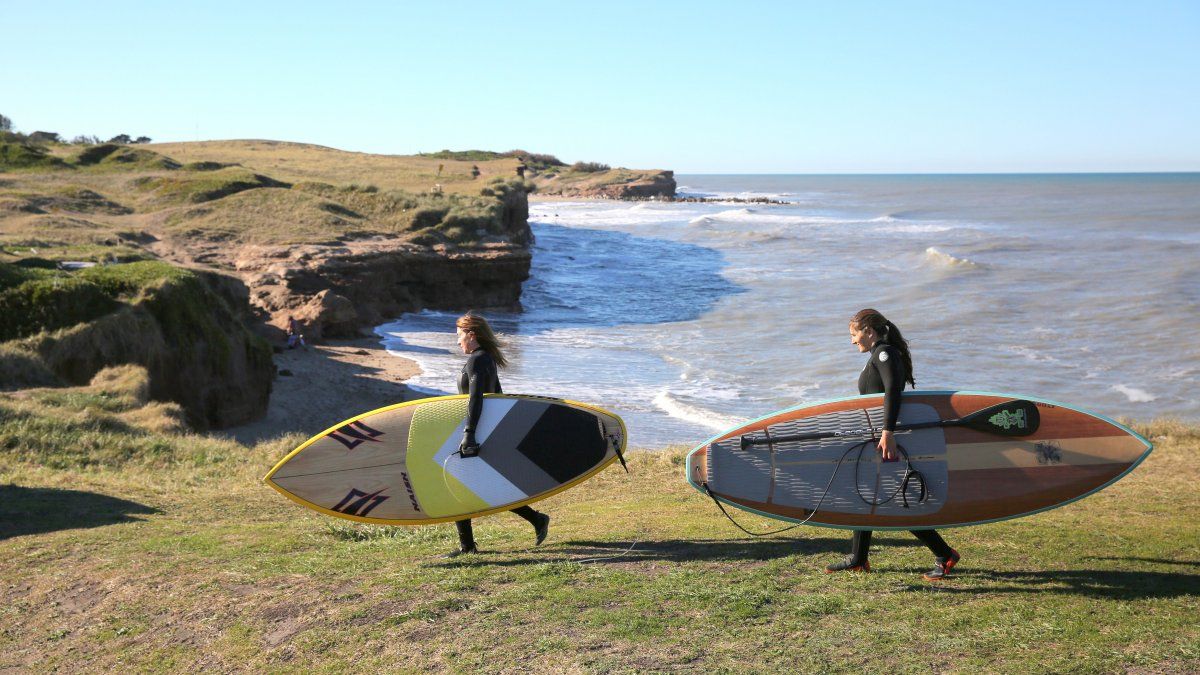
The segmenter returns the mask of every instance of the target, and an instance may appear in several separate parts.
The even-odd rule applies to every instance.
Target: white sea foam
[[[1141,185],[1172,186],[1177,179],[920,179],[685,177],[680,192],[742,197],[791,192],[798,204],[583,201],[531,203],[535,261],[522,295],[522,312],[487,313],[510,347],[513,366],[501,374],[506,391],[552,395],[595,403],[624,417],[635,447],[698,442],[734,416],[752,418],[804,400],[849,394],[862,357],[845,347],[845,314],[860,304],[874,304],[896,318],[919,352],[918,381],[935,388],[1025,392],[1112,414],[1173,415],[1195,420],[1200,410],[1192,385],[1200,372],[1200,347],[1161,338],[1175,326],[1198,322],[1196,245],[1147,240],[1128,232],[1192,238],[1197,210],[1181,187],[1161,201],[1163,218],[1146,219]],[[403,336],[389,345],[396,354],[417,360],[424,372],[411,383],[424,389],[453,390],[464,356],[453,352],[453,313],[421,315],[391,329]]]
[[[668,391],[664,389],[657,394],[653,400],[654,404],[669,416],[718,431],[720,431],[743,424],[746,420],[743,418],[719,414],[713,411],[681,402]]]
[[[1028,347],[1020,345],[1008,346],[1008,350],[1022,356],[1031,361],[1041,363],[1058,363],[1059,360],[1049,355]]]
[[[960,258],[944,252],[935,247],[930,246],[925,251],[925,261],[933,265],[957,269],[974,269],[979,268],[978,263],[965,258]]]
[[[1137,403],[1146,403],[1155,401],[1158,397],[1142,389],[1121,384],[1110,387],[1111,389],[1124,395],[1130,402]]]
[[[891,234],[926,234],[946,232],[955,228],[950,225],[928,224],[898,224],[896,225],[875,228],[872,232]],[[885,220],[875,219],[869,222],[895,222],[890,220]]]
[[[755,191],[703,191],[694,189],[688,186],[678,186],[675,193],[679,197],[685,197],[702,198],[716,201],[729,200],[768,200],[793,204],[813,201],[816,195],[802,193]]]

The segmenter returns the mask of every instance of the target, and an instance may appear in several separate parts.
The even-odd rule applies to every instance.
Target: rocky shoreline
[[[318,146],[268,141],[217,141],[132,148],[117,144],[80,148],[67,144],[29,146],[10,141],[45,161],[46,166],[22,173],[0,162],[0,219],[0,260],[5,268],[44,270],[8,274],[6,283],[23,299],[22,329],[5,341],[0,363],[6,387],[82,385],[103,368],[132,362],[147,367],[155,399],[180,403],[196,430],[230,428],[260,417],[272,407],[279,362],[290,318],[298,321],[311,346],[365,337],[371,328],[404,313],[423,310],[516,309],[532,263],[529,194],[566,199],[674,200],[674,172],[657,170],[562,170],[556,175],[526,175],[519,159],[505,158],[478,162],[348,153]],[[47,294],[76,305],[94,296],[104,304],[77,319],[37,324],[38,299]],[[139,282],[111,263],[138,261],[166,262],[149,276],[169,279],[179,267],[191,281]],[[131,338],[158,332],[122,323],[126,313],[154,324],[166,347],[151,349]],[[94,283],[76,275],[66,264],[99,265]],[[358,351],[367,351],[378,365],[379,350],[361,347],[338,351],[338,360],[354,362]],[[189,290],[185,302],[173,302],[181,283]],[[162,305],[152,322],[138,312]],[[102,316],[109,307],[124,306],[123,314]],[[71,355],[62,346],[91,344]]]
[[[152,248],[165,259],[186,267],[198,267],[226,277],[225,298],[247,308],[255,331],[268,339],[281,340],[291,317],[302,323],[308,340],[360,337],[364,331],[400,314],[424,309],[511,308],[519,304],[521,285],[528,277],[532,255],[527,244],[495,243],[468,248],[424,247],[384,239],[325,245],[272,246],[252,245],[221,250],[168,241],[155,243]],[[529,229],[526,220],[520,226]]]
[[[763,197],[746,198],[728,197],[697,197],[687,196],[685,197],[674,197],[661,199],[656,201],[687,203],[706,203],[729,204],[756,204],[785,205],[790,203],[785,201]]]

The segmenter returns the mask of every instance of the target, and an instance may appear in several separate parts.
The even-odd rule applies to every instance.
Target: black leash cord
[[[856,446],[850,446],[839,459],[831,476],[817,504],[805,519],[787,527],[763,533],[755,533],[748,530],[734,520],[710,489],[706,481],[703,485],[705,491],[731,523],[749,535],[759,537],[767,536],[784,532],[796,528],[809,522],[816,514],[823,503],[842,464],[846,457]]]
[[[763,537],[781,533],[798,527],[804,523],[799,523],[776,530],[760,533],[753,532],[748,530],[732,518],[724,506],[716,497],[709,488],[707,482],[702,485],[706,493],[711,498],[728,520],[739,529],[749,535],[756,537]]]
[[[704,490],[730,522],[746,534],[757,537],[763,537],[785,532],[805,524],[814,517],[823,503],[845,459],[853,451],[858,450],[855,465],[855,483],[856,493],[862,501],[873,506],[885,504],[895,498],[898,493],[902,496],[904,508],[909,508],[907,497],[907,489],[910,479],[916,478],[922,489],[917,503],[924,503],[928,497],[925,480],[921,473],[913,467],[907,452],[897,443],[897,447],[903,455],[907,466],[900,485],[888,498],[882,501],[869,500],[862,495],[858,475],[862,453],[869,444],[878,439],[869,439],[849,447],[840,458],[817,504],[805,519],[790,526],[768,532],[756,533],[746,529],[733,518],[711,490],[706,481],[703,485]]]
[[[907,496],[907,489],[911,479],[915,478],[920,487],[919,504],[926,502],[928,498],[926,481],[920,471],[915,469],[907,452],[901,445],[897,444],[897,449],[905,460],[906,470],[899,484],[892,494],[883,500],[869,499],[863,496],[859,479],[859,468],[863,451],[870,442],[878,439],[869,439],[851,447],[851,451],[857,448],[858,452],[855,463],[855,485],[856,493],[863,502],[871,506],[878,506],[891,502],[898,494],[902,499],[903,508],[910,508]]]

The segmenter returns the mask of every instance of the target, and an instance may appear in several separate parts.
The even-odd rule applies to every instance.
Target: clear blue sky
[[[474,148],[549,152],[563,159],[688,172],[1200,171],[1200,2],[846,2],[389,2],[77,2],[0,0],[0,109],[21,131],[50,130],[65,135],[147,135],[159,141],[266,137],[368,152],[395,153]]]

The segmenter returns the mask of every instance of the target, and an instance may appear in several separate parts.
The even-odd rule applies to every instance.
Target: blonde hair
[[[473,333],[476,341],[481,348],[490,355],[498,367],[507,367],[508,363],[501,350],[501,346],[487,320],[482,316],[471,311],[469,311],[456,320],[456,327],[464,331]]]

